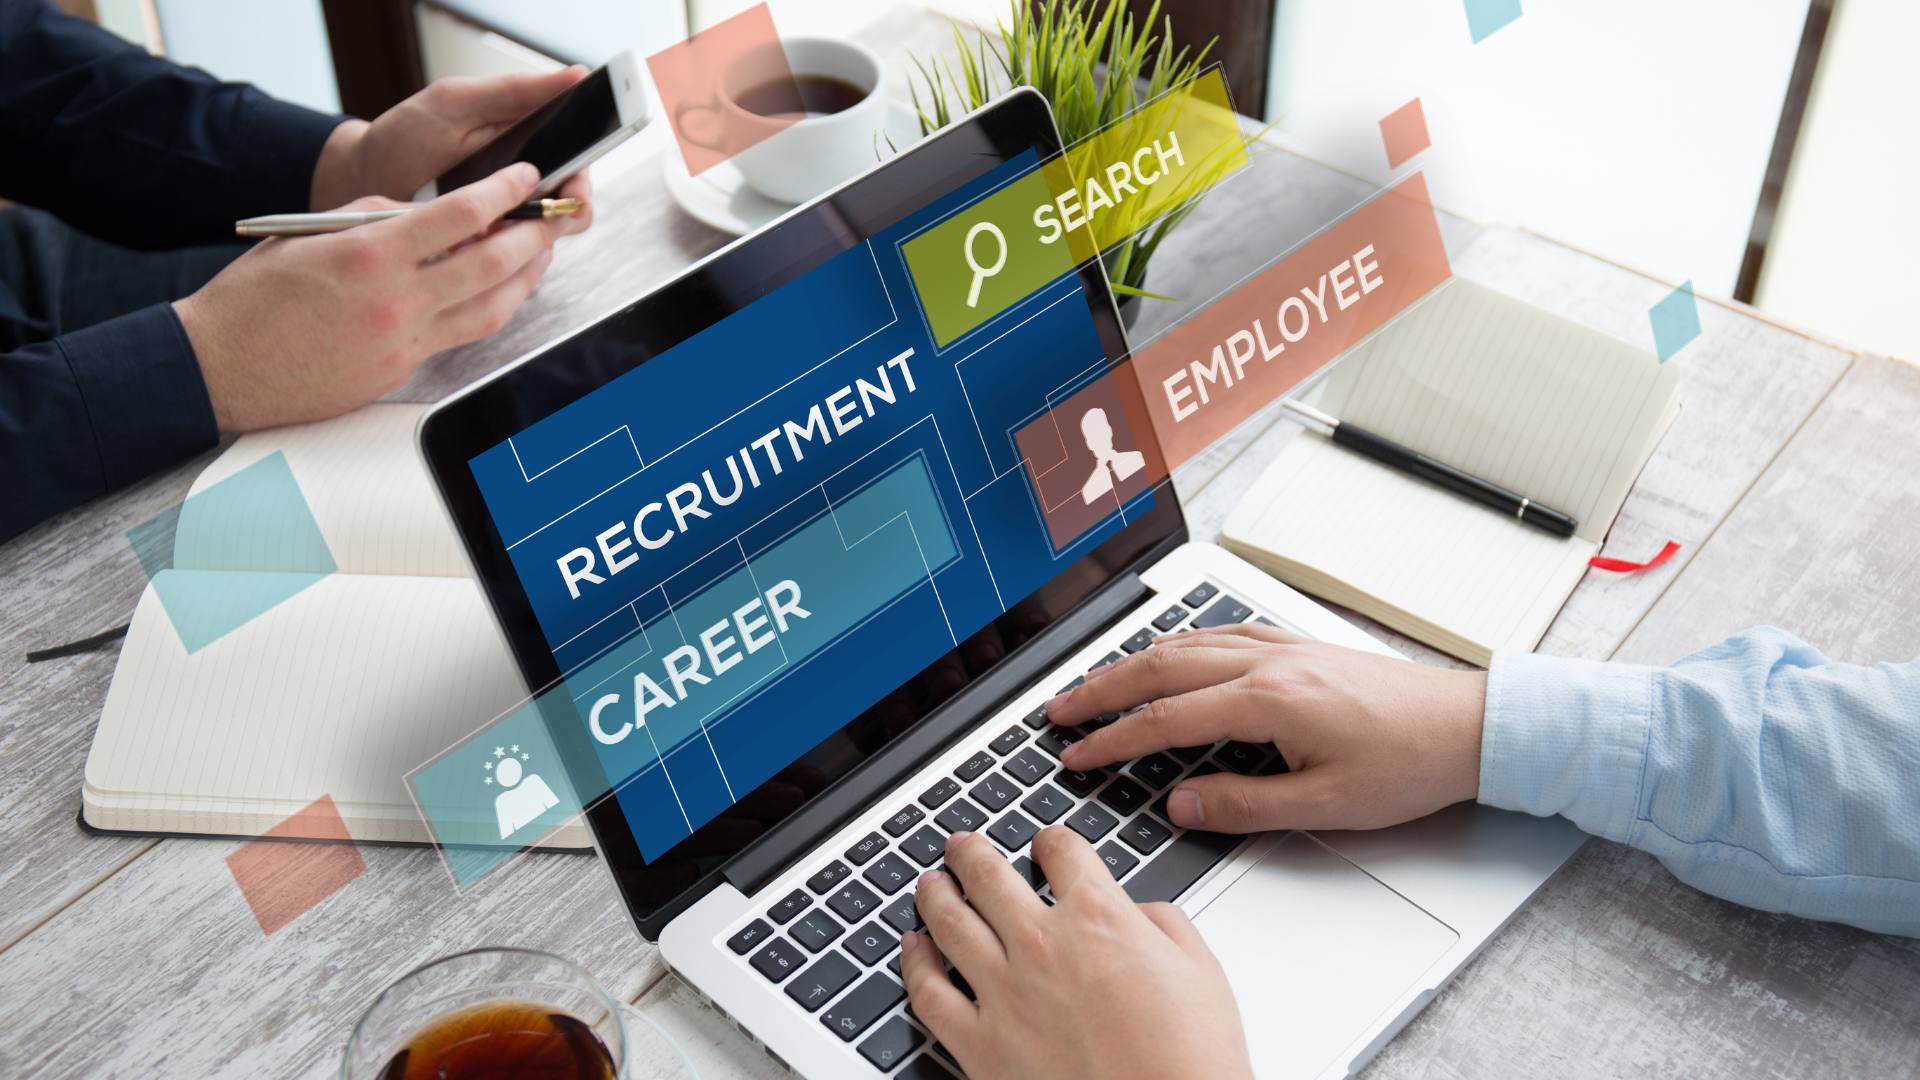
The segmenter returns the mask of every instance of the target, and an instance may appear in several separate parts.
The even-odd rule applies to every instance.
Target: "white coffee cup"
[[[717,123],[726,136],[715,144],[736,145],[752,142],[729,159],[752,188],[772,199],[794,204],[806,201],[877,164],[876,139],[887,118],[886,102],[878,93],[885,72],[880,56],[859,45],[836,39],[800,37],[781,39],[787,65],[794,78],[823,77],[835,79],[864,91],[864,97],[849,107],[835,113],[810,113],[802,119],[762,115],[740,105],[738,98],[763,84],[776,66],[753,54],[741,57],[720,75],[710,123]],[[682,123],[682,132],[708,125]]]

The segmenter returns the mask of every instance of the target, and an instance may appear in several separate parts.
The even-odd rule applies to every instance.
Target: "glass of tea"
[[[626,1035],[620,1006],[583,967],[548,952],[508,947],[488,947],[455,954],[431,962],[401,977],[372,1003],[355,1026],[342,1058],[342,1080],[617,1080],[625,1076]]]

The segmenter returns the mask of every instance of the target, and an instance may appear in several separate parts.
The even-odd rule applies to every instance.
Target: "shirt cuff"
[[[56,338],[80,392],[99,457],[105,490],[114,490],[159,469],[180,462],[217,444],[218,434],[213,409],[192,346],[171,304],[161,303]]]
[[[1589,833],[1624,842],[1638,813],[1654,700],[1655,668],[1499,651],[1490,666],[1483,728],[1479,801],[1487,805],[1542,816],[1563,815]]]
[[[231,150],[236,159],[232,173],[245,184],[235,190],[234,218],[309,210],[312,199],[313,177],[321,151],[332,132],[347,119],[343,115],[323,113],[274,99],[250,87],[244,87],[234,113],[237,137]]]

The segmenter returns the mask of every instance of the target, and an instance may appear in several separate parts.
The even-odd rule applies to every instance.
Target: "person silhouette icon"
[[[1144,454],[1138,451],[1118,451],[1114,445],[1114,430],[1103,409],[1095,406],[1083,415],[1080,426],[1088,448],[1095,458],[1094,470],[1080,490],[1083,503],[1090,505],[1113,492],[1118,482],[1126,480],[1146,467]]]
[[[523,773],[522,761],[512,756],[504,756],[492,771],[492,778],[505,789],[496,797],[495,806],[500,839],[505,839],[558,804],[559,800],[546,782],[537,774]]]

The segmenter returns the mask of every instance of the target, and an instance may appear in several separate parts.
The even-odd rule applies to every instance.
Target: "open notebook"
[[[157,574],[139,602],[108,693],[85,770],[82,813],[87,825],[104,830],[250,836],[261,834],[324,795],[330,797],[356,840],[426,842],[429,838],[403,781],[404,775],[526,697],[523,684],[430,486],[411,437],[424,406],[374,405],[337,420],[244,436],[209,466],[191,488],[194,495],[277,452],[282,453],[338,568],[208,644],[190,650],[155,590],[167,575],[204,575],[196,588],[244,594],[272,570],[196,565],[183,543],[180,563]],[[585,847],[585,828],[576,821],[553,836],[555,846]]]
[[[1223,526],[1223,544],[1302,590],[1355,610],[1424,642],[1484,667],[1496,648],[1533,649],[1595,555],[1638,474],[1678,411],[1679,370],[1644,351],[1457,276],[1343,357],[1326,379],[1320,407],[1339,417],[1574,516],[1577,534],[1561,539],[1348,450],[1316,432],[1301,433],[1273,461]]]

